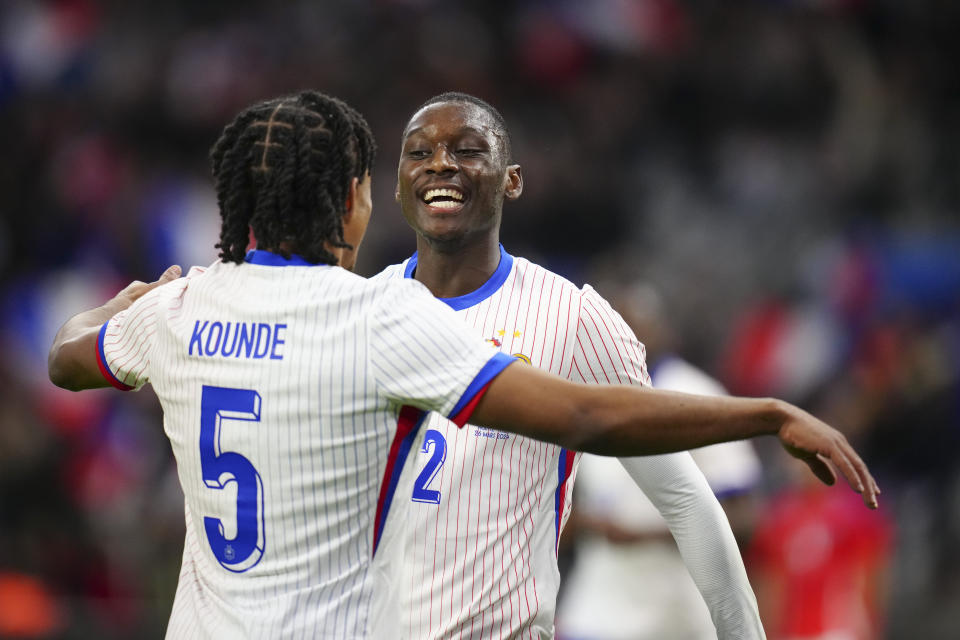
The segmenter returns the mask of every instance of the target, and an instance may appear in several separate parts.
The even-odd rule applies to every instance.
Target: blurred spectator
[[[49,637],[62,630],[64,621],[57,601],[51,594],[48,587],[30,576],[0,572],[0,634],[4,637],[34,638]]]
[[[805,465],[782,454],[782,465],[789,468],[790,485],[772,496],[762,513],[749,552],[749,568],[769,640],[870,640],[883,637],[889,592],[890,553],[892,548],[892,528],[883,511],[873,512],[863,509],[861,503],[843,487],[826,487],[810,475]]]

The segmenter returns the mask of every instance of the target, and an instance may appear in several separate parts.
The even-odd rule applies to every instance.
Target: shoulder
[[[396,278],[383,277],[367,279],[360,278],[363,284],[357,284],[370,299],[374,301],[373,306],[385,314],[393,315],[416,312],[423,309],[436,313],[438,309],[445,311],[449,308],[437,300],[424,285],[415,279],[405,278],[401,276]]]
[[[581,294],[579,287],[565,277],[523,257],[514,257],[514,269],[516,281],[525,287],[539,290],[548,287],[554,287],[566,294],[579,298]]]
[[[404,272],[409,259],[401,263],[390,265],[385,268],[378,273],[367,279],[370,281],[377,282],[385,280],[404,279]]]
[[[531,289],[539,292],[549,288],[553,290],[558,300],[562,299],[569,300],[572,314],[582,320],[586,315],[598,318],[615,318],[618,325],[622,323],[619,315],[604,297],[599,294],[590,284],[585,284],[581,287],[565,277],[528,260],[524,258],[515,258],[516,279],[524,289]]]
[[[589,284],[585,284],[578,292],[578,297],[581,321],[586,321],[593,326],[602,327],[614,333],[633,335],[633,331],[627,325],[621,316],[606,299]]]
[[[355,309],[367,318],[379,318],[386,323],[402,322],[425,312],[436,312],[435,305],[446,307],[436,300],[425,286],[416,280],[403,277],[402,272],[396,277],[382,273],[370,278],[365,278],[349,272],[344,272],[338,276],[343,279],[341,286],[337,287],[341,294],[358,304]]]
[[[611,308],[608,302],[589,284],[584,284],[581,288],[569,279],[525,258],[517,257],[514,262],[518,280],[523,280],[525,286],[540,288],[544,286],[556,287],[562,293],[570,296],[576,303]]]
[[[584,303],[609,309],[612,308],[607,300],[589,284],[585,284],[578,291],[581,299]]]

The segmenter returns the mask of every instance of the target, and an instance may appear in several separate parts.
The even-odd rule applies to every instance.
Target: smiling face
[[[460,102],[442,102],[429,105],[414,114],[404,132],[398,171],[397,197],[406,220],[418,234],[432,244],[461,246],[475,239],[498,233],[503,200],[518,198],[523,187],[518,165],[509,165],[493,119],[485,110],[476,105]]]

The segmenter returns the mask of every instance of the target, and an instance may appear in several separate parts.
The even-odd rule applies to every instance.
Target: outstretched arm
[[[166,270],[157,281],[150,283],[135,280],[102,306],[77,314],[68,320],[57,333],[48,355],[48,371],[50,379],[57,386],[74,391],[109,386],[97,364],[96,349],[97,335],[103,323],[128,307],[139,298],[151,290],[180,276],[180,266],[174,265]]]
[[[686,450],[720,442],[764,435],[776,435],[788,452],[804,461],[823,482],[832,485],[837,477],[827,460],[837,467],[854,490],[862,494],[865,504],[876,509],[879,489],[866,466],[842,434],[803,410],[780,400],[701,396],[640,387],[614,386],[589,386],[570,382],[532,367],[511,365],[493,380],[472,416],[471,422],[559,444],[570,449],[614,456],[646,455]]]

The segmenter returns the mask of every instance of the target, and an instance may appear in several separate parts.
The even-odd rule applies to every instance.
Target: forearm
[[[48,357],[48,371],[50,379],[57,386],[74,391],[108,386],[97,365],[96,346],[98,333],[103,324],[120,311],[129,306],[129,302],[115,298],[101,306],[78,314],[69,319],[59,330],[51,347]]]
[[[529,366],[511,365],[494,379],[477,405],[472,419],[475,423],[558,444],[573,450],[613,456],[637,456],[687,450],[721,442],[763,435],[776,435],[788,452],[804,461],[823,483],[834,484],[836,472],[827,464],[828,460],[836,466],[869,507],[876,508],[879,489],[866,466],[841,433],[797,407],[779,400],[701,396],[640,387],[616,386],[599,387],[573,383]]]
[[[567,381],[530,367],[514,365],[509,367],[495,379],[474,413],[476,423],[556,443],[571,449],[603,455],[632,456],[682,451],[723,441],[777,433],[786,418],[784,404],[776,400],[700,396],[636,386],[590,386]]]
[[[765,638],[756,603],[737,544],[723,510],[702,474],[688,454],[635,458],[621,458],[622,465],[661,513],[668,525],[689,572],[708,607],[719,638],[743,638],[752,639]]]
[[[600,388],[601,394],[593,401],[586,401],[586,424],[598,425],[598,429],[582,431],[583,442],[578,449],[608,455],[644,455],[686,450],[726,441],[765,435],[776,435],[789,416],[786,404],[774,399],[736,398],[695,395],[640,387],[612,387]]]

